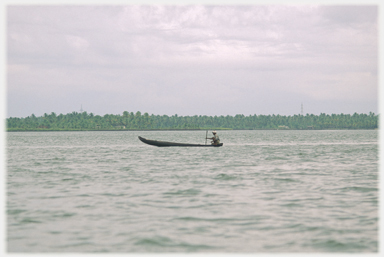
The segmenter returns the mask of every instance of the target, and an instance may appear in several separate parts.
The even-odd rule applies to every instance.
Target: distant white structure
[[[301,103],[301,115],[303,115],[303,103]]]

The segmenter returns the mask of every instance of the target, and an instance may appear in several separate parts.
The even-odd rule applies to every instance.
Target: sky
[[[164,115],[192,116],[197,115],[289,115],[300,114],[302,105],[304,114],[345,114],[379,112],[379,82],[378,77],[379,55],[379,9],[377,5],[346,4],[338,5],[299,4],[295,5],[271,4],[209,4],[192,5],[186,4],[114,5],[90,3],[82,5],[9,4],[5,7],[6,23],[6,117],[26,117],[32,114],[39,116],[53,112],[57,114],[83,110],[96,115],[121,114],[125,111]]]

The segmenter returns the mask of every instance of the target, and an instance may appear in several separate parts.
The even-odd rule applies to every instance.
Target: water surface
[[[163,148],[146,145],[138,140],[138,135],[151,139],[189,143],[205,143],[205,131],[138,131],[128,132],[7,132],[7,252],[221,252],[257,253],[272,252],[378,252],[378,131],[218,131],[224,147],[216,148],[171,147]]]

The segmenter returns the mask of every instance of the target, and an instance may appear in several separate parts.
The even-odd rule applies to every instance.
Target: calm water
[[[143,144],[137,139],[138,135],[151,139],[205,144],[205,131],[163,131],[159,132],[41,132],[7,133],[7,252],[161,252],[211,252],[218,253],[237,252],[241,253],[254,252],[378,252],[378,131],[218,131],[224,146],[220,148],[160,148]]]

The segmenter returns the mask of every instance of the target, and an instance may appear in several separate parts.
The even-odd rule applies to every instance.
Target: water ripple
[[[50,253],[54,252],[83,253],[119,252],[126,253],[212,252],[217,253],[273,253],[277,252],[300,253],[316,252],[355,253],[378,253],[379,196],[378,173],[378,131],[221,131],[220,136],[225,145],[220,148],[161,148],[145,145],[137,139],[138,135],[148,138],[169,141],[182,138],[187,142],[200,142],[205,136],[205,131],[125,131],[121,132],[77,132],[7,133],[7,251],[13,253]]]

